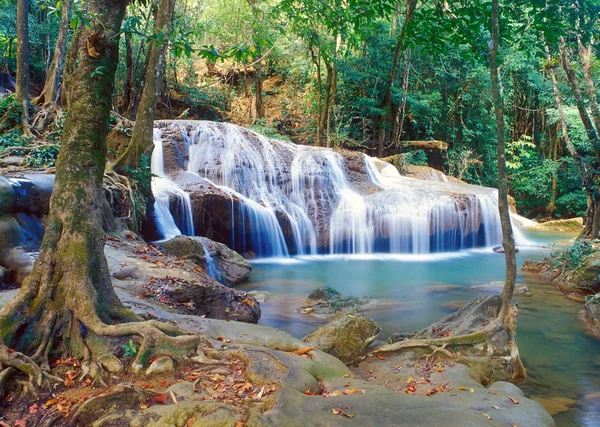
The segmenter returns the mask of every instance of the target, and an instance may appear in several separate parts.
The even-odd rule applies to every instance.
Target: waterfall
[[[191,208],[191,202],[189,194],[178,187],[178,185],[165,174],[164,167],[164,157],[162,137],[162,132],[158,129],[154,129],[153,136],[154,148],[151,158],[151,171],[153,175],[151,184],[155,200],[154,206],[158,229],[164,239],[169,239],[181,234],[194,235],[194,227]],[[172,210],[172,203],[173,198],[175,202]],[[175,210],[175,216],[171,211]]]
[[[258,257],[318,254],[425,253],[498,245],[501,241],[501,231],[497,206],[497,193],[495,189],[444,181],[427,181],[404,177],[390,164],[362,154],[299,145],[267,138],[237,125],[200,121],[166,121],[157,123],[170,136],[169,143],[178,143],[178,154],[181,158],[180,173],[170,178],[164,172],[161,140],[163,136],[160,130],[155,133],[155,149],[152,160],[152,172],[160,176],[153,184],[153,190],[161,195],[168,194],[166,203],[157,198],[157,213],[163,202],[165,210],[173,211],[174,196],[183,198],[181,212],[189,212],[189,191],[201,200],[205,197],[222,198],[228,212],[216,218],[204,214],[197,216],[196,230],[201,235],[214,236],[241,253],[252,253]],[[170,224],[175,223],[182,232],[192,234],[191,216],[179,220],[163,217],[161,212],[162,229],[166,235],[172,232]],[[220,232],[215,231],[217,223],[227,223]],[[213,189],[209,195],[200,192],[200,187]]]

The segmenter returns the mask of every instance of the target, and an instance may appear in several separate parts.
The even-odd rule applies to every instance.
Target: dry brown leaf
[[[350,395],[355,394],[358,392],[356,388],[352,388],[350,389],[344,390],[344,392],[342,392],[346,395]]]
[[[509,397],[510,402],[513,404],[519,404],[519,401],[511,397]]]
[[[315,346],[311,346],[313,347],[308,347],[302,348],[293,352],[293,354],[298,355],[304,355],[313,350],[317,347]]]

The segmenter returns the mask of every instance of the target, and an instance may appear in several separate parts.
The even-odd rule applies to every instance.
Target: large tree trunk
[[[567,80],[575,98],[575,102],[582,122],[589,140],[592,146],[596,159],[600,159],[600,138],[586,107],[582,92],[578,82],[569,57],[569,53],[564,38],[561,37],[559,46],[562,66],[567,76]],[[594,177],[588,175],[589,179],[583,182],[588,194],[588,207],[585,218],[583,235],[590,238],[598,238],[600,231],[600,198],[596,190],[597,186]],[[591,93],[595,95],[593,84],[588,88],[592,89]]]
[[[508,183],[506,171],[505,140],[504,113],[504,103],[501,91],[497,58],[500,37],[499,32],[499,11],[498,0],[492,0],[492,38],[489,48],[489,63],[494,109],[496,117],[497,133],[498,190],[498,204],[502,230],[506,267],[506,274],[502,297],[502,307],[498,318],[505,320],[509,318],[511,301],[514,290],[517,270],[515,252],[515,245],[509,210],[508,195]]]
[[[57,105],[60,93],[60,83],[66,54],[67,38],[69,27],[69,15],[71,6],[73,0],[68,0],[63,4],[60,26],[52,61],[48,70],[44,86],[39,96],[33,100],[34,105],[51,104]]]
[[[18,0],[17,5],[17,70],[16,81],[15,100],[22,105],[23,113],[22,121],[24,132],[28,133],[29,111],[29,37],[28,14],[29,0]]]
[[[326,67],[326,71],[325,94],[324,99],[323,106],[321,110],[321,114],[319,119],[320,123],[318,129],[319,133],[317,135],[317,140],[320,146],[322,143],[324,131],[328,128],[328,119],[330,116],[330,108],[332,101],[332,93],[333,83],[334,69],[330,61],[326,58],[324,58],[324,62]]]
[[[316,56],[312,46],[309,47],[312,60],[316,67],[317,89],[317,122],[316,137],[315,146],[322,146],[322,141],[323,131],[321,125],[321,116],[323,107],[322,104],[323,93],[323,88],[321,72],[321,63],[320,52]]]
[[[585,82],[585,89],[588,99],[593,121],[597,132],[600,132],[600,108],[597,99],[597,95],[592,73],[592,62],[591,58],[592,50],[591,45],[594,41],[590,41],[590,46],[586,47],[582,42],[580,37],[578,37],[578,44],[579,50]]]
[[[391,67],[389,72],[388,79],[381,106],[383,113],[379,118],[380,122],[380,131],[378,137],[377,153],[378,157],[383,157],[385,141],[387,133],[386,131],[390,129],[390,133],[393,137],[393,133],[391,130],[393,127],[390,122],[392,103],[392,91],[394,86],[401,54],[404,51],[406,43],[406,29],[408,24],[412,21],[417,0],[406,0],[405,11],[405,20],[397,40]]]
[[[93,0],[88,11],[94,18],[91,26],[82,28],[77,52],[79,64],[72,81],[72,103],[63,129],[61,150],[56,164],[56,178],[43,242],[32,272],[15,298],[0,310],[0,370],[17,370],[29,376],[36,385],[42,385],[49,354],[67,354],[83,358],[87,367],[92,366],[94,358],[111,349],[115,343],[109,344],[106,337],[141,336],[142,340],[133,367],[134,372],[139,371],[147,362],[155,345],[186,352],[196,345],[197,337],[172,337],[165,335],[163,330],[172,335],[179,333],[173,327],[152,322],[143,322],[124,307],[113,290],[104,253],[105,236],[102,228],[103,212],[105,201],[102,184],[106,159],[106,141],[115,73],[118,61],[118,47],[120,27],[128,0]],[[93,72],[103,66],[103,74]]]
[[[113,171],[122,174],[126,174],[128,170],[139,169],[145,156],[149,162],[149,155],[153,147],[153,129],[158,95],[161,89],[165,63],[165,56],[168,45],[174,8],[175,0],[160,0],[158,8],[154,32],[155,36],[149,47],[148,61],[141,99],[130,142],[125,151],[121,153],[113,165]]]
[[[255,65],[256,73],[254,80],[255,93],[252,98],[251,113],[251,119],[254,123],[257,119],[261,119],[265,117],[265,112],[263,100],[263,90],[262,61],[259,59]],[[261,52],[258,52],[259,57]]]
[[[554,70],[550,65],[552,61],[548,45],[545,46],[547,63],[549,64],[548,71],[553,86],[553,90],[558,112],[562,138],[567,149],[573,158],[577,167],[588,196],[588,210],[590,210],[592,201],[592,194],[590,194],[589,185],[591,183],[587,167],[579,153],[570,139],[568,132],[568,128],[564,114],[564,110],[562,100],[558,86],[556,76]],[[555,146],[553,155],[556,157],[557,146]],[[553,185],[555,184],[556,180],[554,180]]]
[[[124,99],[122,111],[126,112],[130,111],[132,101],[135,97],[134,88],[134,83],[135,79],[134,72],[133,47],[133,43],[129,32],[125,32],[125,36],[126,58],[126,76],[124,84]]]

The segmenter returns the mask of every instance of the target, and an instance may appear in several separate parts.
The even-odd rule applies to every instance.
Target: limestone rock
[[[152,362],[146,371],[146,376],[165,374],[172,373],[175,369],[173,360],[170,357],[164,356],[156,359]]]
[[[583,218],[579,217],[575,217],[577,218],[554,220],[545,222],[534,225],[527,227],[528,229],[535,230],[544,230],[566,232],[581,232],[583,228]]]
[[[161,248],[167,253],[176,257],[190,260],[205,270],[216,280],[223,284],[231,286],[246,282],[252,270],[252,266],[240,255],[223,244],[204,237],[177,236],[174,238],[160,243]]]
[[[98,362],[105,370],[111,374],[120,374],[124,371],[124,367],[122,362],[115,355],[111,354],[106,354],[108,355],[103,355],[98,358]]]
[[[359,361],[365,356],[368,345],[378,336],[380,329],[376,322],[365,316],[356,313],[352,314],[344,313],[337,316],[330,322],[303,338],[303,341],[310,345],[314,345],[345,363],[353,363]]]
[[[351,296],[345,297],[338,291],[328,286],[324,286],[313,291],[308,296],[306,301],[307,305],[299,309],[299,311],[306,314],[312,313],[315,314],[328,314],[335,313],[346,310],[353,310],[370,303],[374,301],[369,296],[357,297]]]

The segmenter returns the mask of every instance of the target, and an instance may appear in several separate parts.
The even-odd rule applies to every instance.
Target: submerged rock
[[[310,345],[314,345],[325,352],[339,359],[343,362],[348,364],[360,361],[366,354],[367,349],[369,345],[380,334],[380,329],[376,322],[366,316],[355,313],[352,314],[344,313],[335,317],[327,324],[321,327],[314,332],[304,337],[303,341]]]
[[[593,296],[586,302],[585,307],[584,313],[583,313],[585,321],[591,330],[596,336],[600,337],[600,293]]]
[[[353,310],[374,302],[369,296],[357,297],[351,296],[345,297],[338,291],[328,286],[324,286],[313,291],[308,296],[306,301],[307,305],[299,309],[299,311],[306,314],[331,314],[346,310]]]
[[[223,284],[231,286],[246,282],[252,270],[252,266],[239,254],[221,243],[215,242],[205,237],[177,236],[169,240],[159,243],[160,247],[168,254],[183,259],[188,259],[205,270],[216,280]]]

